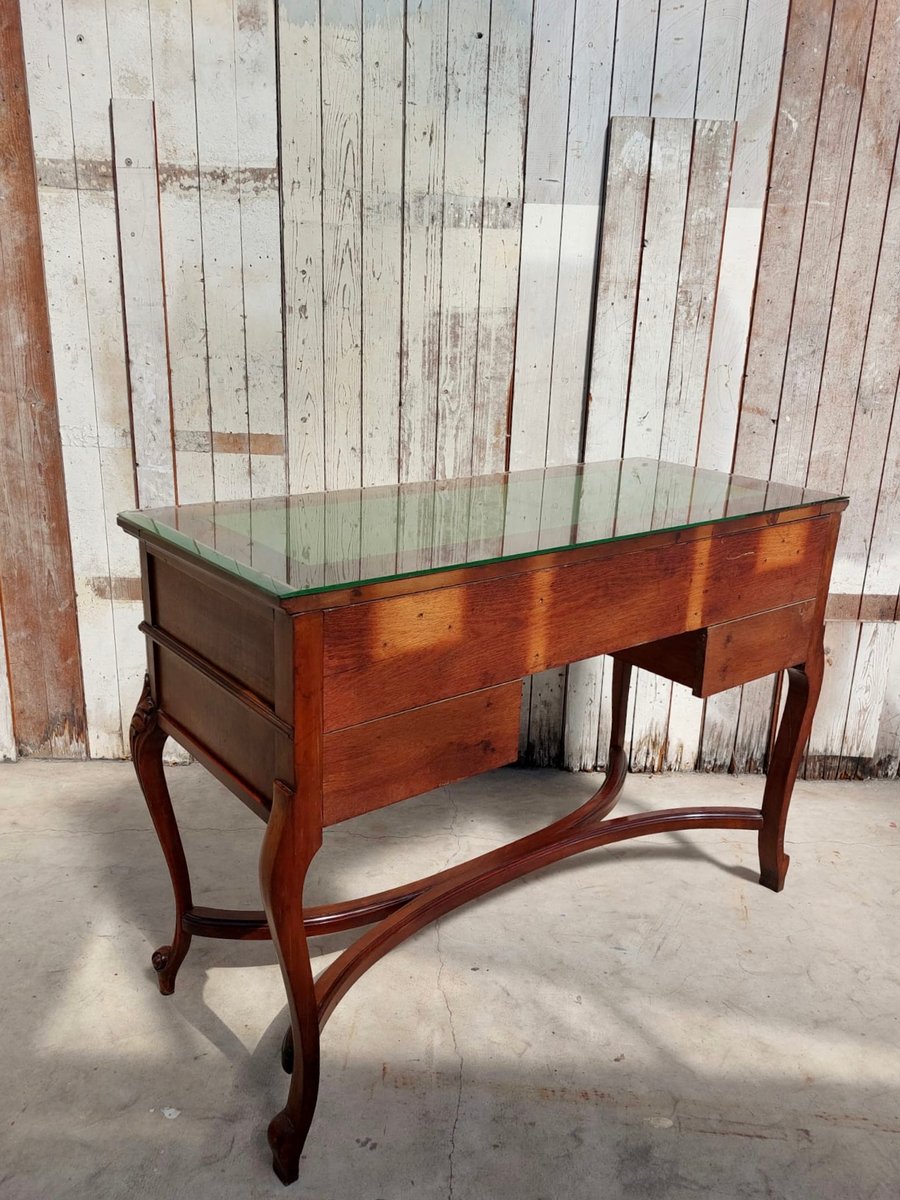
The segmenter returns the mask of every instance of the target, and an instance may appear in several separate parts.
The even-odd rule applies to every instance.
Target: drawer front
[[[816,629],[816,600],[812,599],[714,625],[709,628],[647,643],[621,652],[615,656],[633,665],[690,687],[696,696],[705,697],[774,673],[805,661]]]
[[[275,611],[247,602],[238,594],[229,595],[205,585],[195,577],[187,574],[167,559],[151,553],[148,557],[150,610],[145,616],[152,625],[187,646],[230,675],[265,701],[273,702],[275,689],[274,632]]]
[[[199,744],[199,750],[224,768],[266,805],[271,802],[273,783],[276,778],[285,778],[290,771],[292,748],[290,739],[273,725],[220,687],[212,680],[179,657],[163,647],[158,647],[156,673],[157,698],[162,711],[190,734]]]
[[[667,637],[810,598],[818,589],[831,522],[827,516],[642,550],[638,539],[613,558],[547,569],[325,611],[324,728],[333,730],[599,654],[611,653],[642,641]]]
[[[707,632],[705,657],[700,688],[696,694],[704,697],[805,662],[815,630],[816,602],[810,600],[711,627]]]
[[[329,825],[516,760],[518,750],[521,680],[326,734],[324,742],[323,822]]]

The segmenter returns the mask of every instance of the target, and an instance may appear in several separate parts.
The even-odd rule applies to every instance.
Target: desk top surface
[[[133,535],[149,535],[279,598],[284,598],[521,557],[800,508],[846,498],[841,495],[644,459],[625,459],[472,478],[266,498],[194,504],[119,514],[120,525]]]

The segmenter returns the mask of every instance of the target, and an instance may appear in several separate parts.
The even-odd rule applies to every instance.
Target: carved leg
[[[272,809],[262,846],[260,862],[260,884],[267,917],[284,978],[291,1020],[290,1049],[292,1071],[287,1103],[269,1124],[268,1139],[273,1155],[273,1170],[284,1184],[297,1180],[301,1152],[315,1111],[319,1080],[319,1023],[312,971],[303,921],[302,895],[306,871],[321,842],[321,832],[308,818],[309,808],[281,784],[276,782]]]
[[[759,834],[760,883],[776,892],[783,888],[789,860],[784,851],[784,836],[790,800],[798,768],[809,734],[823,676],[824,656],[822,640],[818,638],[808,660],[804,665],[791,668],[787,671],[789,686],[786,704],[775,742],[771,763],[767,775],[762,808],[763,824]]]
[[[167,863],[172,883],[175,902],[175,931],[172,944],[158,948],[152,956],[152,964],[157,973],[159,990],[164,996],[174,992],[176,974],[191,944],[191,935],[182,929],[182,917],[192,906],[190,878],[179,832],[165,778],[162,757],[166,735],[159,725],[156,705],[151,694],[149,677],[145,676],[144,687],[130,727],[130,744],[134,767]]]

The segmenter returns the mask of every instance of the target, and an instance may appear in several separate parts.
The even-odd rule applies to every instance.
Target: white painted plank
[[[871,773],[879,777],[895,778],[900,762],[900,638],[897,634],[896,625],[893,625],[893,636],[888,658],[886,686],[873,758],[870,767]]]
[[[878,604],[877,597],[885,597],[889,609],[882,614],[890,619],[889,600],[900,593],[900,545],[897,540],[900,527],[900,385],[894,399],[892,422],[886,445],[886,451],[877,508],[863,587],[862,610],[864,614]]]
[[[290,492],[321,491],[325,485],[325,436],[323,403],[324,373],[322,330],[323,314],[321,195],[321,113],[319,4],[314,0],[278,0],[278,43],[280,91],[283,247],[284,265],[288,470]]]
[[[135,461],[140,506],[161,508],[175,503],[173,441],[170,414],[165,318],[160,241],[155,142],[152,100],[112,99],[117,203],[121,241],[124,312],[128,338],[128,357]]]
[[[137,546],[115,526],[116,513],[136,504],[129,389],[125,348],[118,221],[113,186],[110,100],[112,56],[109,43],[106,7],[102,0],[67,0],[65,6],[67,59],[91,363],[92,397],[96,423],[109,579],[91,579],[90,587],[108,597],[112,610],[115,664],[119,703],[119,737],[124,754],[126,733],[139,692],[146,661],[145,643],[138,631],[142,608],[137,585],[139,570]],[[114,37],[133,34],[130,10],[120,29],[116,24]]]
[[[193,14],[198,156],[199,161],[211,421],[214,434],[240,435],[247,449],[234,451],[232,438],[227,439],[228,450],[218,451],[213,437],[214,488],[216,500],[244,498],[251,492],[246,367],[238,137],[238,116],[235,63],[235,31],[231,3],[226,0],[193,0]]]
[[[825,671],[822,688],[813,721],[806,758],[805,778],[833,777],[836,773],[843,743],[861,628],[855,621],[828,621],[825,630]]]
[[[118,98],[153,99],[152,58],[148,0],[115,0],[115,8],[110,12],[109,31],[109,67],[111,83],[111,95]],[[68,13],[70,0],[64,0],[64,5]],[[103,89],[98,87],[102,99],[109,99],[102,96]]]
[[[446,91],[448,0],[425,0],[407,13],[407,39],[405,117],[406,129],[404,222],[402,397],[400,436],[400,477],[402,481],[430,479],[434,474],[435,464],[444,191],[444,118]]]
[[[748,683],[740,691],[740,711],[736,726],[734,740],[734,769],[736,773],[758,773],[763,770],[768,753],[772,724],[776,682],[770,677]]]
[[[274,12],[270,0],[239,0],[235,7],[235,77],[237,116],[237,145],[241,239],[246,384],[252,496],[283,495],[286,489],[283,326],[278,177],[278,146]]]
[[[577,462],[581,452],[584,401],[588,378],[588,354],[592,322],[592,304],[598,242],[601,190],[606,150],[616,15],[606,0],[582,0],[576,7],[567,136],[563,205],[549,403],[549,422],[546,457],[547,465]]]
[[[720,0],[713,4],[707,4],[703,21],[702,42],[697,79],[697,89],[694,115],[697,120],[732,120],[735,116],[739,81],[741,77],[742,61],[751,70],[752,48],[743,41],[748,13],[748,0]],[[773,6],[769,3],[770,12]]]
[[[782,402],[775,434],[771,478],[790,483],[805,484],[829,322],[822,320],[822,312],[831,308],[847,203],[875,0],[870,0],[862,6],[852,0],[836,0],[806,212],[781,395]]]
[[[704,708],[703,722],[700,737],[700,750],[697,763],[697,768],[709,772],[730,770],[733,761],[736,730],[740,708],[741,689],[731,689],[708,698]]]
[[[732,465],[755,282],[762,234],[762,220],[783,57],[788,0],[749,0],[741,59],[740,84],[736,104],[737,125],[731,183],[712,336],[705,399],[705,412],[698,457],[699,465],[718,470],[728,470]],[[698,116],[704,108],[698,93]],[[703,89],[703,72],[701,63],[701,93]],[[712,16],[707,11],[707,28]]]
[[[897,593],[900,580],[896,535],[899,513],[893,502],[898,486],[897,420],[895,406],[900,368],[900,176],[895,170],[887,209],[874,288],[866,309],[868,321],[860,370],[849,445],[837,487],[852,488],[852,503],[844,513],[832,577],[831,592],[847,595]],[[846,316],[849,325],[855,318]]]
[[[693,122],[687,120],[663,118],[654,121],[643,254],[640,279],[624,447],[625,456],[659,457],[668,378],[669,357],[675,312],[690,163]]]
[[[490,0],[455,0],[448,34],[444,156],[444,190],[435,475],[440,479],[471,475],[472,468],[484,175],[484,155],[489,56]],[[437,542],[443,537],[438,524]]]
[[[653,88],[653,57],[652,48],[656,43],[660,5],[659,0],[628,0],[618,5],[615,45],[615,60],[611,102],[611,116],[645,116],[650,114]]]
[[[378,6],[363,4],[362,87],[362,270],[361,293],[362,317],[362,483],[369,486],[398,480],[399,460],[401,315],[403,246],[401,233],[402,225],[404,26],[404,0],[387,0]]]
[[[532,0],[492,0],[491,13],[484,180],[484,212],[482,230],[476,383],[472,470],[477,474],[503,471],[506,461],[508,408],[512,395],[523,198],[526,108],[521,99],[528,91]]]
[[[649,170],[652,124],[649,118],[615,118],[611,121],[609,163],[606,182],[603,228],[598,275],[595,322],[584,453],[585,462],[618,457],[622,453],[631,365],[632,344],[644,233],[644,216]]]
[[[328,489],[358,486],[361,480],[361,279],[360,214],[361,176],[361,0],[325,0],[321,7],[322,31],[322,110],[324,287],[325,435],[325,482]]]
[[[535,0],[525,179],[525,200],[522,235],[515,371],[510,446],[510,469],[538,466],[545,463],[549,420],[549,406],[567,148],[567,133],[575,7],[574,0]]]
[[[193,78],[193,37],[190,0],[149,0],[157,144],[160,217],[168,328],[170,389],[175,433],[176,486],[180,504],[213,500],[213,482],[199,178],[195,94]]]
[[[861,622],[858,648],[850,694],[845,729],[840,752],[843,760],[840,771],[841,778],[854,778],[857,773],[857,761],[871,759],[875,754],[881,718],[888,682],[888,673],[896,625],[885,622]]]
[[[728,122],[700,121],[695,124],[693,149],[671,345],[660,451],[662,460],[693,465],[696,459],[707,372],[711,333],[727,204],[735,124]]]
[[[693,117],[697,92],[706,0],[660,0],[660,7],[656,43],[651,113],[655,117]]]

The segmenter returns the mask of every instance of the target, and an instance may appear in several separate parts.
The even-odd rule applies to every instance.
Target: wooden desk
[[[824,611],[843,498],[640,459],[471,480],[186,507],[121,515],[120,524],[140,539],[149,672],[130,732],[134,764],[171,874],[176,912],[174,937],[152,956],[161,992],[169,994],[193,936],[274,940],[285,982],[291,1023],[281,1056],[291,1078],[287,1103],[268,1125],[275,1172],[286,1183],[293,1181],[317,1100],[320,1031],[341,998],[370,965],[430,921],[515,878],[584,850],[653,832],[737,827],[757,831],[762,884],[780,891],[788,864],[783,845],[788,803],[822,680]],[[327,826],[517,758],[522,678],[534,672],[603,653],[614,655],[612,727],[606,781],[590,801],[561,821],[474,860],[399,888],[326,907],[302,907],[304,878]],[[789,691],[759,809],[724,807],[667,810],[607,820],[627,773],[626,701],[633,664],[688,685],[700,697],[785,669]],[[267,823],[259,858],[263,913],[197,907],[161,764],[165,737],[174,737]],[[306,938],[366,925],[372,926],[314,981]]]

